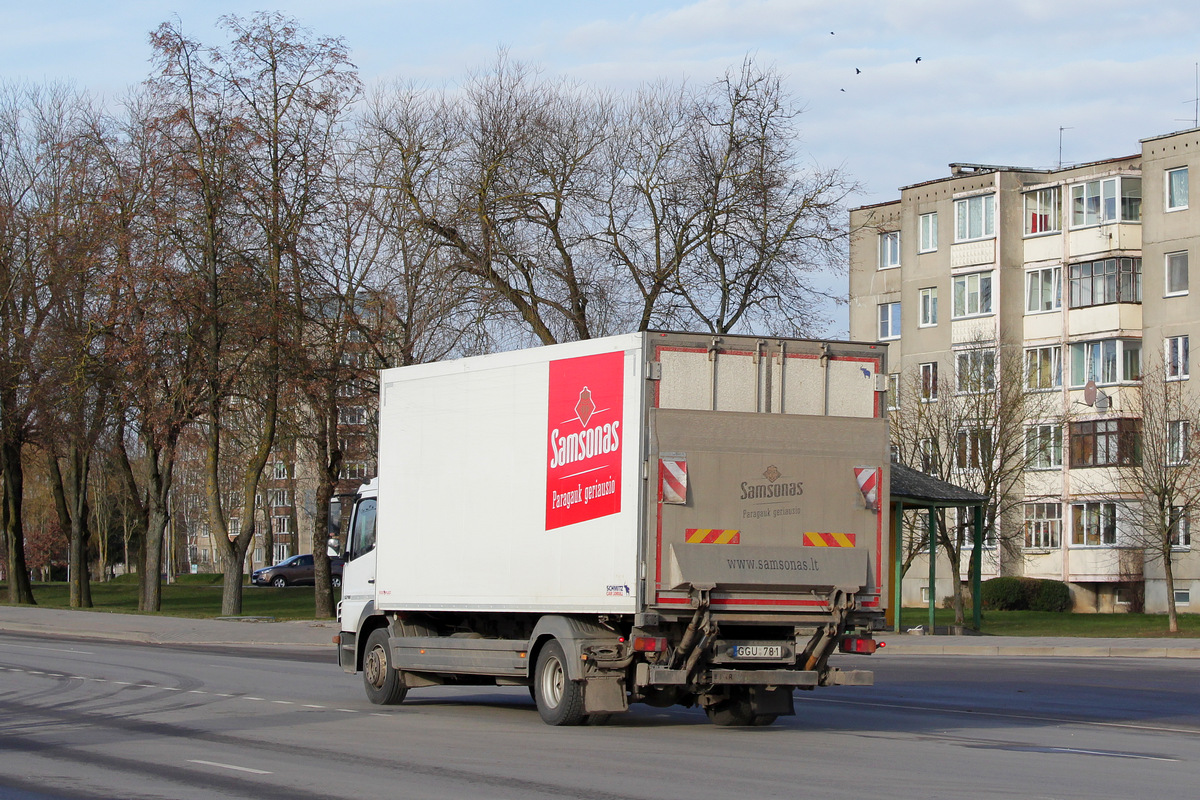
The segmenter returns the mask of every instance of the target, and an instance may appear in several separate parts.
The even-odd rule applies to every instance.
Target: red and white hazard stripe
[[[661,485],[662,489],[662,502],[672,504],[685,504],[687,495],[687,460],[678,460],[660,459],[660,473],[662,477]]]
[[[872,467],[855,467],[854,470],[857,482],[869,509],[876,509],[878,505],[878,495],[879,469]]]

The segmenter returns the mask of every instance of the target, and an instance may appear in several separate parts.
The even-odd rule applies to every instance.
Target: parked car
[[[252,584],[258,586],[270,585],[280,588],[292,585],[313,585],[315,581],[315,571],[314,556],[310,554],[301,554],[289,558],[272,566],[257,570],[252,573]],[[330,567],[333,587],[341,587],[343,560],[339,557],[330,557]]]

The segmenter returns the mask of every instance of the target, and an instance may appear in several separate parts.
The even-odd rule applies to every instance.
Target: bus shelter
[[[972,627],[979,631],[981,624],[981,577],[983,513],[990,497],[963,488],[905,466],[893,461],[890,466],[890,487],[891,519],[893,534],[893,593],[892,612],[893,630],[901,632],[902,600],[901,586],[904,558],[904,534],[903,515],[906,510],[926,509],[929,546],[929,577],[928,624],[930,633],[934,632],[934,617],[936,602],[935,580],[936,576],[938,520],[937,509],[972,507],[974,514],[974,532],[969,570],[969,579],[972,601]]]

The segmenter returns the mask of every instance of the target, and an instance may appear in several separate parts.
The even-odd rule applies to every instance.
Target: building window
[[[1024,504],[1025,549],[1058,549],[1061,545],[1061,526],[1062,504],[1057,502],[1036,502]]]
[[[291,532],[291,517],[287,515],[272,516],[272,529],[275,535],[288,534]]]
[[[960,429],[957,434],[956,445],[956,457],[955,461],[957,469],[979,469],[991,463],[992,457],[992,437],[990,428]]]
[[[253,563],[263,563],[264,559],[264,549],[260,546],[261,547],[254,547],[252,559]],[[283,559],[279,559],[274,563],[278,563],[278,561]]]
[[[925,327],[936,326],[938,321],[938,292],[936,287],[920,289],[920,316],[919,327]]]
[[[1070,186],[1071,206],[1071,227],[1076,228],[1115,222],[1140,222],[1141,194],[1141,179],[1133,177],[1112,177]]]
[[[1174,597],[1176,606],[1185,606],[1190,605],[1190,590],[1174,590]]]
[[[285,480],[291,477],[291,470],[286,462],[281,462],[277,461],[272,464],[272,479],[277,480]]]
[[[1188,294],[1188,251],[1182,251],[1166,254],[1166,296]]]
[[[1167,337],[1164,344],[1166,375],[1166,380],[1172,381],[1188,379],[1190,374],[1189,363],[1189,337],[1185,336]]]
[[[879,234],[879,270],[900,267],[900,231],[895,231]]]
[[[919,252],[923,253],[937,251],[938,224],[938,216],[936,212],[932,212],[920,215],[919,220]]]
[[[1100,384],[1110,384],[1120,382],[1133,382],[1141,380],[1141,342],[1137,340],[1108,339],[1098,341],[1074,343],[1070,344],[1071,360],[1071,386],[1083,387],[1090,381]]]
[[[368,477],[369,473],[369,467],[368,462],[362,461],[348,461],[344,463],[343,472],[343,476],[347,479],[364,479]]]
[[[957,541],[962,542],[969,548],[973,547],[975,539],[975,509],[971,507],[958,507],[947,509],[946,517],[947,527]],[[995,524],[990,529],[985,525],[984,538],[980,545],[984,548],[992,548],[996,546]]]
[[[1061,352],[1059,346],[1026,349],[1025,356],[1026,388],[1032,390],[1044,390],[1060,388],[1062,384],[1061,363]]]
[[[274,563],[278,563],[288,558],[289,556],[289,544],[275,544],[273,548],[274,559]],[[260,553],[262,548],[258,548],[255,553]]]
[[[1178,466],[1186,464],[1189,458],[1190,421],[1185,420],[1168,421],[1167,436],[1167,458],[1169,466]]]
[[[920,459],[920,470],[927,474],[932,474],[937,475],[940,471],[940,455],[937,440],[933,438],[924,438],[919,440],[918,444],[918,448]]]
[[[956,387],[959,394],[990,392],[996,389],[995,362],[995,351],[990,349],[956,351]]]
[[[887,388],[885,392],[885,410],[890,411],[898,410],[899,405],[899,373],[891,373],[887,375]]]
[[[1037,313],[1055,311],[1061,309],[1061,267],[1050,267],[1042,269],[1031,270],[1026,273],[1027,299],[1027,305],[1026,309],[1028,313]]]
[[[1062,468],[1062,427],[1057,424],[1035,424],[1026,428],[1026,439],[1025,444],[1027,469],[1042,470]]]
[[[1169,527],[1171,546],[1175,548],[1190,548],[1190,524],[1187,509],[1183,507],[1175,506],[1170,509]]]
[[[240,535],[240,518],[232,518],[227,521],[227,533],[230,538],[235,538]]]
[[[1116,507],[1115,503],[1089,502],[1072,504],[1072,545],[1082,546],[1116,545]]]
[[[928,362],[919,364],[920,376],[920,390],[921,394],[920,399],[924,402],[937,401],[938,381],[938,366],[937,362]]]
[[[1108,419],[1070,423],[1071,467],[1090,467],[1135,465],[1141,462],[1141,421],[1137,419]]]
[[[1166,211],[1186,209],[1189,203],[1189,191],[1188,168],[1184,167],[1167,171],[1165,184],[1166,190]]]
[[[340,425],[357,425],[366,424],[367,420],[367,415],[365,407],[359,406],[343,406],[338,409],[339,420],[338,421]]]
[[[1050,187],[1029,192],[1024,194],[1024,235],[1033,235],[1061,231],[1059,207],[1059,191],[1057,187]]]
[[[901,336],[901,306],[899,302],[879,304],[879,336],[880,340],[897,339]]]
[[[285,488],[276,488],[267,490],[267,505],[270,507],[291,507],[291,497],[290,490]]]
[[[1142,303],[1141,275],[1142,271],[1141,258],[1112,258],[1096,261],[1069,265],[1069,302],[1071,309],[1114,303]]]
[[[995,194],[989,194],[955,200],[956,230],[955,242],[961,242],[993,237],[995,229]]]
[[[992,274],[991,271],[958,276],[953,279],[953,319],[988,315],[992,313]]]

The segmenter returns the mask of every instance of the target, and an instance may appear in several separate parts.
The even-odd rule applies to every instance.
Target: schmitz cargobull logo
[[[624,352],[615,352],[555,361],[549,363],[548,438],[547,459],[546,526],[548,530],[620,512],[622,419]]]

